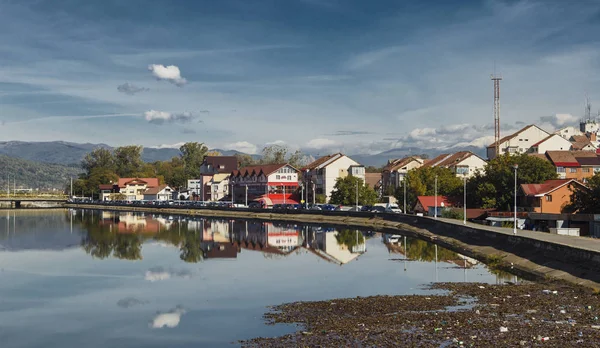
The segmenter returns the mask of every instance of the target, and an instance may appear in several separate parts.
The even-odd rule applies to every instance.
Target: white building
[[[566,127],[565,127],[555,131],[554,134],[558,134],[559,135],[565,139],[570,140],[574,136],[582,135],[583,133],[577,128],[572,126],[568,126]]]
[[[410,156],[405,158],[388,161],[388,163],[383,169],[381,177],[384,192],[386,192],[390,187],[394,190],[399,187],[410,170],[418,168],[422,166],[425,160],[416,156]]]
[[[166,201],[171,199],[173,191],[169,186],[165,185],[160,185],[157,187],[148,188],[143,192],[144,200],[153,201]]]
[[[484,170],[487,163],[483,158],[469,151],[461,151],[453,154],[442,154],[424,163],[423,166],[440,167],[449,168],[457,177],[464,178],[469,178],[476,174],[476,173]]]
[[[499,153],[496,153],[496,142],[487,147],[487,152],[488,160],[490,160],[507,153],[511,155],[516,154],[527,153],[532,146],[550,135],[549,133],[534,125],[528,125],[522,129],[508,136],[501,138],[498,145]]]
[[[229,195],[230,189],[230,179],[229,181],[230,175],[228,174],[214,174],[207,183],[206,186],[210,188],[210,192],[206,192],[205,195],[208,194],[210,198],[210,201],[218,201],[224,198]]]
[[[349,175],[357,177],[365,181],[365,171],[364,167],[347,156],[340,153],[334,154],[322,157],[316,160],[304,168],[305,179],[312,183],[315,195],[322,194],[326,196],[326,201],[329,201],[337,179],[345,177]],[[313,193],[309,189],[309,196]],[[313,199],[309,197],[309,202]]]
[[[533,153],[544,154],[548,151],[566,151],[571,150],[572,144],[570,141],[557,134],[552,134],[532,145],[528,152]]]

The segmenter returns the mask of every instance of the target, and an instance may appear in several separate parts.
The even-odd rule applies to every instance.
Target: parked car
[[[370,212],[377,213],[384,213],[386,212],[386,208],[381,206],[376,205],[371,208]]]
[[[386,212],[391,213],[402,213],[402,211],[397,205],[393,204],[388,204],[386,208]]]
[[[261,204],[258,202],[250,202],[248,207],[251,209],[259,209],[261,208]]]
[[[309,210],[313,210],[320,211],[322,210],[321,205],[317,204],[313,204],[315,205],[311,205],[309,208]]]
[[[399,235],[386,235],[388,243],[393,244],[398,244],[400,241],[401,236]]]
[[[328,204],[323,204],[325,205],[321,205],[321,210],[326,211],[334,211],[336,207],[334,205]]]
[[[274,204],[272,208],[274,210],[283,210],[285,209],[285,205],[283,204]]]
[[[364,206],[362,206],[360,210],[360,211],[365,212],[370,212],[373,207],[374,206],[366,205]]]

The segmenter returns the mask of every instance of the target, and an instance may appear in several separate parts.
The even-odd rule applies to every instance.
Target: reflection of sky
[[[386,294],[405,294],[421,292],[419,287],[436,279],[436,263],[408,262],[406,272],[402,262],[388,260],[399,256],[389,253],[378,237],[367,240],[367,251],[352,262],[341,266],[327,262],[304,250],[284,257],[266,258],[262,253],[243,249],[236,259],[209,259],[202,263],[188,264],[179,260],[179,249],[165,248],[155,243],[146,243],[143,247],[143,261],[128,261],[115,259],[95,260],[78,248],[59,251],[26,250],[18,252],[0,252],[0,341],[11,347],[57,346],[66,347],[143,347],[230,346],[230,342],[245,338],[285,333],[294,327],[264,325],[262,319],[267,306],[284,302]],[[149,327],[160,314],[171,313],[179,307],[186,313],[177,317],[178,325],[155,330]],[[463,269],[448,268],[449,264],[440,262],[437,272],[439,281],[461,281],[465,278]],[[469,281],[495,282],[495,278],[480,266],[467,271]],[[147,270],[159,270],[172,274],[184,274],[189,276],[171,276],[164,280],[151,282],[145,279]],[[71,233],[66,218],[64,226],[47,232],[58,235]],[[120,306],[118,301],[131,301],[140,305]],[[175,317],[165,317],[170,324]]]

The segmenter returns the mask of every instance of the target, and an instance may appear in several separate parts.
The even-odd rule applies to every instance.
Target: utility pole
[[[248,204],[248,185],[245,185],[245,205],[247,208]]]
[[[407,214],[406,207],[406,177],[404,177],[403,180],[403,194],[404,194],[403,198],[403,202],[404,206],[403,205],[404,211],[403,209],[404,214]]]
[[[515,184],[514,189],[514,221],[513,234],[516,235],[517,233],[517,176],[518,164],[514,164],[514,180]]]
[[[356,204],[355,208],[357,212],[358,210],[358,183],[359,183],[357,178],[356,185],[356,192],[355,196],[356,200]]]
[[[435,179],[434,189],[435,193],[434,204],[435,205],[434,210],[434,218],[437,219],[437,211],[438,207],[437,200],[437,181],[438,177],[436,174]]]
[[[72,199],[73,195],[73,179],[71,176],[70,181],[70,199]]]
[[[463,177],[464,183],[464,191],[463,210],[463,224],[467,225],[466,224],[466,219],[467,215],[466,211],[467,203],[466,182],[466,177],[467,176]]]
[[[7,195],[9,199],[10,197],[10,174],[7,174]]]

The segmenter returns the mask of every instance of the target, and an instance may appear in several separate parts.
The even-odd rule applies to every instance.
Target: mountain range
[[[75,143],[60,141],[42,142],[6,141],[0,143],[0,154],[29,161],[56,164],[72,167],[78,167],[82,158],[89,152],[96,148],[101,147],[112,149],[108,144]],[[350,154],[349,156],[363,165],[380,167],[386,164],[388,160],[413,155],[425,155],[432,158],[442,153],[448,153],[465,150],[471,151],[485,158],[485,149],[473,146],[462,147],[458,148],[435,149],[435,148],[426,149],[414,147],[406,147],[393,149],[376,154]],[[180,154],[179,149],[175,148],[160,148],[144,147],[142,155],[142,159],[147,162],[168,160]],[[225,155],[241,154],[241,152],[230,150],[213,149]],[[318,157],[316,153],[308,151],[307,155]]]

